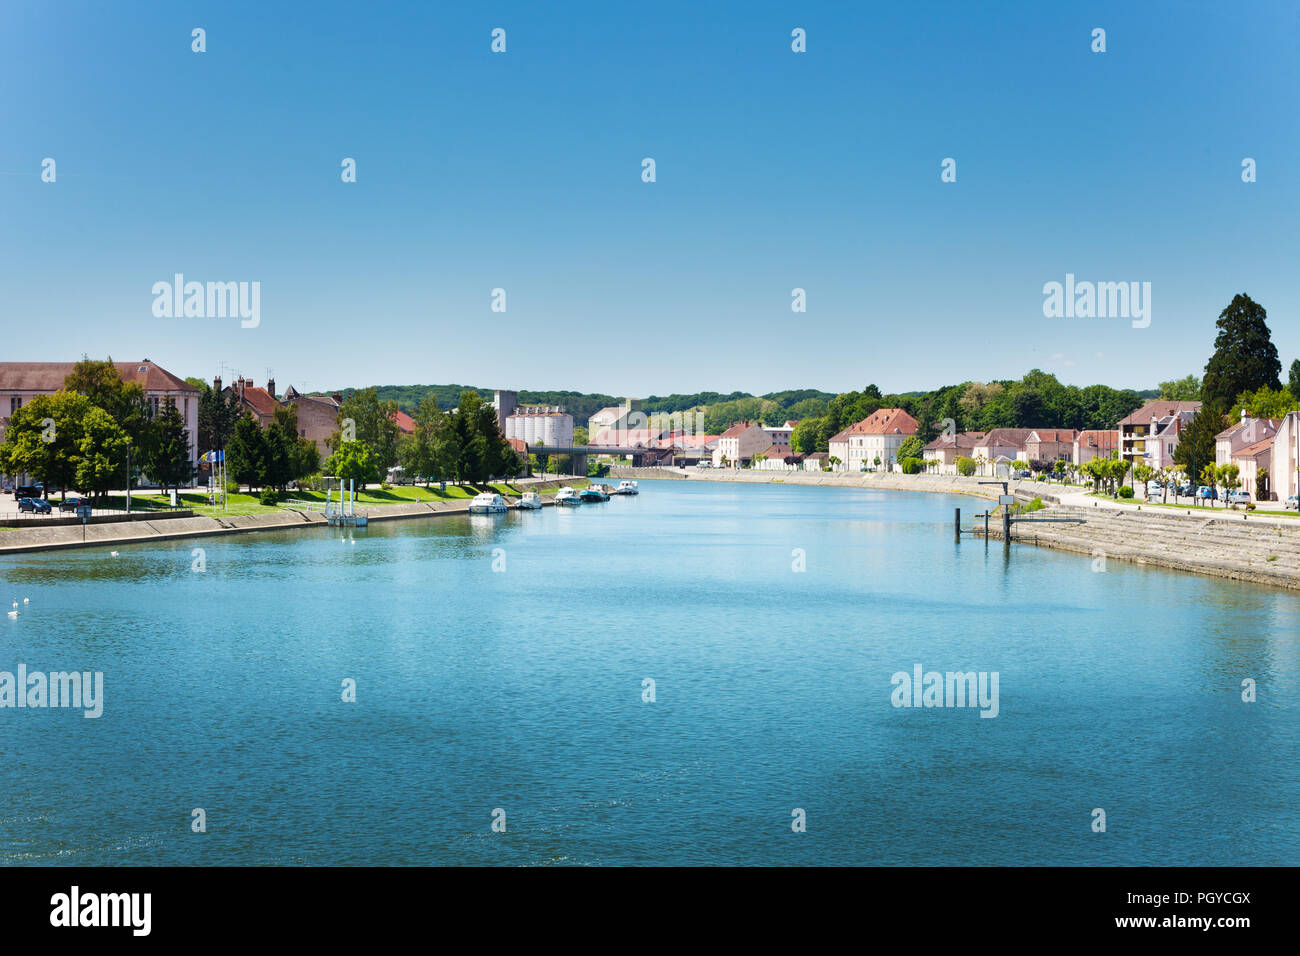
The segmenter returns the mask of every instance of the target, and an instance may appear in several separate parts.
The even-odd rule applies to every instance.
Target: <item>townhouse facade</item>
[[[940,436],[923,447],[923,458],[927,472],[942,474],[957,474],[956,460],[960,457],[974,458],[974,450],[977,444],[985,438],[986,432],[974,431]]]
[[[1095,458],[1108,459],[1119,450],[1118,430],[1083,430],[1078,433],[1072,446],[1072,452],[1069,460],[1077,467]]]
[[[758,424],[747,422],[739,422],[724,431],[718,438],[718,442],[713,454],[713,467],[723,467],[724,460],[730,468],[752,461],[753,456],[771,447],[772,443],[766,432]]]
[[[1117,424],[1119,457],[1133,464],[1144,463],[1157,468],[1171,467],[1173,463],[1173,453],[1177,446],[1181,431],[1200,409],[1202,402],[1158,400],[1145,404]]]
[[[828,444],[829,456],[840,459],[834,469],[838,471],[859,471],[877,467],[891,472],[897,463],[897,453],[904,440],[915,434],[919,426],[916,420],[902,408],[882,408],[830,438]]]

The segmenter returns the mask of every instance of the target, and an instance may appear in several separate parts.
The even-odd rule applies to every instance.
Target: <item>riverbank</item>
[[[13,528],[0,528],[0,554],[32,552],[113,545],[126,545],[264,531],[296,530],[315,527],[330,527],[320,511],[299,510],[286,506],[273,512],[249,515],[196,515],[192,511],[160,512],[133,516],[131,521],[92,519],[86,525],[45,523],[34,518],[29,525]],[[466,498],[403,504],[357,507],[357,513],[366,516],[370,522],[436,517],[467,514],[472,499]],[[584,479],[549,479],[540,481],[518,482],[514,486],[544,493],[566,485],[578,487],[587,484]],[[543,506],[554,506],[553,498],[543,497]],[[517,497],[505,496],[513,506]]]
[[[1145,505],[1139,501],[1117,501],[1095,498],[1079,487],[1036,481],[1011,481],[1009,489],[1021,502],[1040,497],[1047,507],[1013,524],[1011,541],[1088,555],[1094,559],[1094,568],[1103,569],[1108,560],[1145,565],[1300,591],[1300,518],[1198,508],[1174,509]],[[792,484],[965,495],[994,501],[1002,491],[1001,484],[980,484],[981,478],[929,475],[719,471],[682,472],[648,468],[613,470],[622,478]],[[1001,538],[1001,521],[990,522],[990,538]],[[976,528],[973,511],[962,523],[966,529]]]

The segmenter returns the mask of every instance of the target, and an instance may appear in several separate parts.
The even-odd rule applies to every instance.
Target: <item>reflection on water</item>
[[[952,509],[972,501],[860,490],[643,481],[642,495],[574,508],[121,546],[0,558],[0,603],[31,598],[17,620],[0,619],[0,668],[103,670],[106,711],[97,721],[63,710],[0,709],[0,863],[468,863],[472,864],[767,863],[1219,864],[1300,862],[1298,597],[1285,592],[1111,562],[1101,574],[1085,556],[952,537]],[[919,663],[927,670],[998,671],[1001,701],[995,720],[963,708],[892,708],[890,675]],[[192,808],[207,810],[209,833],[189,833]],[[508,809],[508,833],[491,833],[492,808]],[[1108,833],[1090,832],[1092,808],[1107,809]],[[790,832],[792,808],[807,810],[808,832]],[[1257,681],[1258,703],[1241,703],[1244,678]],[[340,701],[343,679],[356,680],[357,703]],[[655,680],[656,701],[642,703],[644,678]],[[192,572],[194,548],[203,548],[206,572]]]

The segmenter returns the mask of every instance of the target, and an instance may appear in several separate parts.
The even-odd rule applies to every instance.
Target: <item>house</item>
[[[983,439],[975,444],[973,457],[980,461],[980,474],[1004,475],[1009,472],[1011,463],[1017,460],[1026,460],[1025,444],[1036,429],[1029,428],[995,428],[986,433]]]
[[[675,462],[680,465],[694,465],[703,460],[712,460],[712,455],[720,436],[716,435],[695,434],[685,430],[679,430],[664,433],[659,440],[660,444],[673,449]]]
[[[1094,458],[1110,458],[1118,449],[1118,430],[1085,430],[1078,433],[1073,444],[1072,454],[1069,459],[1076,467]]]
[[[825,452],[815,452],[805,456],[802,465],[804,470],[819,472],[825,470],[829,467],[828,463],[829,453]]]
[[[802,464],[805,456],[801,453],[795,452],[787,445],[773,445],[757,455],[752,467],[759,470],[776,471],[791,471],[802,470]]]
[[[735,467],[749,462],[756,453],[762,452],[772,444],[766,432],[757,424],[746,422],[740,422],[731,426],[719,436],[717,445],[713,453],[713,467],[723,467],[724,460],[728,467]]]
[[[1231,455],[1230,462],[1238,467],[1238,479],[1241,488],[1257,500],[1267,500],[1271,492],[1270,488],[1272,471],[1273,452],[1276,436],[1275,431],[1267,437],[1235,451]]]
[[[191,463],[197,467],[198,457],[201,452],[196,446],[199,390],[146,358],[138,362],[113,362],[123,381],[138,383],[144,391],[150,417],[156,416],[163,405],[172,404],[179,410],[189,434]],[[12,414],[34,397],[59,391],[75,367],[76,362],[0,362],[0,443]]]
[[[1177,446],[1181,430],[1200,411],[1201,401],[1187,401],[1159,400],[1148,403],[1120,421],[1117,426],[1120,457],[1132,464],[1145,463],[1157,469],[1173,465],[1173,452]]]
[[[1300,412],[1290,411],[1280,420],[1273,440],[1271,462],[1269,469],[1269,491],[1283,504],[1289,496],[1300,495]]]
[[[831,437],[828,443],[830,456],[840,460],[835,470],[846,471],[858,471],[876,467],[892,471],[896,462],[898,449],[906,438],[914,434],[919,426],[915,419],[901,408],[882,408]]]
[[[1059,460],[1073,461],[1074,445],[1079,433],[1073,429],[1034,429],[1025,440],[1023,449],[1025,461],[1053,463]]]
[[[338,414],[342,401],[341,395],[303,394],[290,385],[285,394],[283,404],[294,409],[297,419],[299,437],[309,439],[315,443],[323,461],[331,453],[326,441],[338,430]]]
[[[518,438],[531,445],[563,447],[573,447],[574,425],[572,416],[566,413],[558,406],[525,406],[518,408],[506,418],[504,435],[508,438]]]
[[[975,431],[940,436],[923,447],[923,458],[927,471],[943,474],[957,474],[956,460],[959,457],[974,458],[974,447],[987,436],[985,432]]]
[[[239,405],[248,413],[252,415],[264,430],[274,421],[274,411],[284,406],[275,398],[275,381],[269,378],[265,389],[254,386],[253,380],[241,377],[223,389],[221,377],[214,377],[213,390],[228,397],[234,397]]]
[[[1280,423],[1280,419],[1257,419],[1248,417],[1243,409],[1240,420],[1215,436],[1216,452],[1216,464],[1221,465],[1228,463],[1239,450],[1267,439],[1271,439],[1276,433]]]

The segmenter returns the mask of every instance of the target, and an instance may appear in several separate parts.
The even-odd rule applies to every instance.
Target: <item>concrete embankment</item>
[[[166,540],[265,531],[295,530],[313,527],[329,527],[323,513],[295,510],[287,506],[277,512],[242,516],[206,516],[187,511],[133,515],[129,521],[93,518],[86,524],[42,523],[42,519],[26,519],[21,527],[0,529],[0,554],[154,542]],[[471,498],[461,498],[444,501],[362,507],[356,510],[371,522],[435,517],[467,513]],[[572,483],[571,479],[524,482],[512,485],[527,490],[546,491]],[[543,499],[543,505],[551,506],[554,499]]]
[[[1012,525],[1012,541],[1113,560],[1208,575],[1264,585],[1300,590],[1300,518],[1257,515],[1221,509],[1190,508],[1177,510],[1089,497],[1082,488],[1032,481],[1012,481],[1010,490],[1021,502],[1041,498],[1047,507]],[[928,475],[753,472],[721,470],[684,473],[658,469],[616,469],[620,476],[648,479],[659,477],[679,480],[799,484],[968,495],[995,499],[1002,491],[1001,485],[981,485],[978,478]],[[962,521],[965,529],[984,530],[973,509]],[[989,522],[990,537],[1001,539],[1001,520]]]

